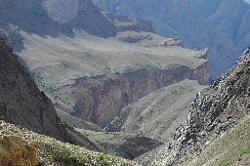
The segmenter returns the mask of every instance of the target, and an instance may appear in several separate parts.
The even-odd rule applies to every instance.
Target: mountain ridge
[[[250,98],[249,76],[250,68],[250,47],[243,54],[237,62],[237,64],[224,75],[220,78],[210,87],[197,94],[196,98],[192,104],[187,122],[179,127],[167,143],[154,152],[156,154],[154,160],[155,164],[168,165],[176,164],[177,165],[181,165],[195,155],[201,152],[211,143],[237,124],[243,119],[249,116]],[[147,157],[145,155],[144,162],[148,161]]]

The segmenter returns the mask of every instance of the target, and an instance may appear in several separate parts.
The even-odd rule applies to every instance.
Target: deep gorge
[[[148,67],[141,69],[133,71],[126,72],[121,74],[118,73],[114,74],[104,75],[89,77],[85,77],[77,79],[74,86],[76,87],[74,92],[69,96],[74,99],[74,106],[73,110],[70,114],[79,118],[95,123],[100,126],[104,128],[112,121],[114,117],[120,113],[121,109],[130,103],[134,102],[153,91],[180,81],[186,79],[194,80],[198,80],[199,83],[204,84],[208,83],[209,79],[208,62],[206,62],[194,69],[185,66],[177,65],[168,68],[162,69]]]

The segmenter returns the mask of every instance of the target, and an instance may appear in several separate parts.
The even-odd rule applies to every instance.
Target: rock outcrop
[[[71,128],[61,122],[51,101],[44,93],[38,89],[35,83],[32,79],[31,76],[27,70],[20,62],[17,56],[13,53],[12,48],[6,45],[5,41],[2,39],[0,42],[0,115],[1,119],[7,122],[13,123],[29,129],[39,133],[48,135],[54,137],[63,141],[66,141],[78,144],[83,144],[87,146],[85,147],[93,148],[94,146],[88,139],[76,132]]]
[[[46,97],[44,93],[39,90],[24,67],[20,63],[17,56],[13,54],[12,49],[5,44],[4,40],[1,40],[0,45],[0,96],[0,112],[1,118],[9,122],[15,123],[27,128],[32,129],[37,132],[42,133],[46,133],[49,135],[59,138],[64,136],[64,130],[50,100]]]
[[[116,37],[121,41],[124,42],[140,45],[146,47],[170,47],[177,46],[182,47],[183,45],[182,41],[178,38],[168,38],[162,37],[153,33],[149,32],[145,32],[141,31],[137,32],[138,31],[122,31],[124,32],[119,32]]]
[[[0,165],[5,166],[38,166],[38,160],[36,156],[36,151],[34,145],[31,145],[24,141],[20,138],[15,137],[11,136],[12,137],[4,137],[0,139]]]
[[[244,118],[235,126],[231,129],[230,129],[225,133],[224,133],[217,139],[212,142],[208,145],[206,147],[203,151],[197,155],[195,155],[189,160],[183,163],[182,164],[182,165],[187,166],[201,166],[210,165],[215,166],[226,165],[245,166],[249,165],[250,161],[250,126],[250,118],[249,116],[245,118]]]
[[[157,150],[154,162],[163,165],[180,164],[188,159],[192,156],[201,152],[204,148],[231,128],[243,118],[249,116],[250,106],[250,49],[247,49],[238,61],[236,65],[226,74],[220,78],[210,87],[198,94],[192,105],[190,115],[186,124],[181,125],[176,131],[166,145],[165,145]]]

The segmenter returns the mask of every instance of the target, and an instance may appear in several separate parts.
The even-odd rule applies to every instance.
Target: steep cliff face
[[[1,40],[0,47],[0,65],[1,69],[0,76],[1,74],[0,81],[1,94],[0,102],[1,114],[2,118],[9,122],[15,123],[36,131],[42,133],[46,133],[53,136],[57,137],[63,137],[64,133],[63,127],[60,125],[60,121],[56,114],[51,101],[47,98],[43,92],[40,92],[33,81],[30,76],[24,68],[19,62],[17,57],[13,54],[11,48],[7,46],[3,40]]]
[[[149,67],[134,71],[132,71],[121,74],[106,75],[93,77],[78,78],[74,86],[78,88],[71,94],[73,94],[72,98],[77,98],[74,107],[74,111],[70,113],[73,115],[95,123],[101,126],[101,127],[105,127],[112,121],[114,117],[120,113],[121,109],[130,103],[134,102],[153,91],[165,86],[172,84],[185,79],[192,79],[197,80],[202,83],[208,82],[209,76],[207,68],[208,63],[205,63],[194,69],[191,69],[185,66],[175,66],[164,69],[152,68]]]
[[[225,133],[243,118],[249,115],[250,107],[250,83],[250,49],[247,49],[234,67],[225,75],[220,78],[209,88],[198,94],[196,98],[192,104],[190,116],[189,117],[187,123],[179,127],[173,135],[173,136],[166,145],[158,149],[154,162],[163,165],[180,164],[191,156],[200,152],[208,145],[224,133]]]
[[[3,39],[0,42],[0,107],[0,115],[2,119],[8,122],[16,124],[34,131],[40,133],[48,135],[64,141],[68,141],[74,143],[83,144],[91,148],[95,146],[87,139],[83,136],[76,132],[71,128],[61,123],[61,122],[57,115],[53,105],[49,98],[42,92],[38,89],[35,83],[26,69],[21,65],[17,56],[13,54],[12,50],[9,46],[8,47]]]

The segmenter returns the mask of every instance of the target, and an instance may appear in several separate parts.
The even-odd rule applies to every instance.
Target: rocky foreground
[[[92,151],[86,149],[86,148],[66,143],[61,142],[57,140],[47,136],[37,134],[21,127],[8,123],[4,121],[0,121],[0,164],[6,165],[17,166],[30,166],[47,165],[60,166],[64,165],[71,166],[101,166],[140,166],[134,162],[121,158],[115,156]]]
[[[212,86],[197,94],[196,98],[193,102],[190,110],[190,114],[187,122],[179,127],[168,142],[163,146],[154,151],[154,160],[146,155],[138,160],[146,164],[151,163],[163,165],[185,165],[196,156],[210,148],[214,144],[222,145],[222,143],[218,144],[219,139],[226,141],[232,138],[232,142],[224,144],[223,148],[231,147],[231,151],[222,151],[225,155],[234,157],[244,160],[244,164],[248,165],[249,161],[246,156],[250,156],[249,147],[250,144],[248,134],[250,130],[249,122],[250,100],[250,49],[247,49],[238,61],[236,65],[226,74],[216,81]],[[219,148],[213,148],[210,152],[211,154],[199,160],[198,163],[204,162],[203,165],[212,161],[207,159],[212,154],[219,151]],[[221,161],[221,155],[214,159],[223,163],[232,160],[229,156],[226,161]],[[237,159],[234,160],[227,165],[237,164]],[[232,132],[237,131],[238,137],[233,136]],[[240,124],[246,127],[236,127],[240,125]],[[237,145],[234,149],[232,145]],[[214,165],[220,165],[218,162]],[[241,156],[245,155],[245,159]]]

